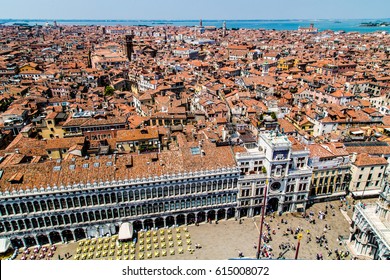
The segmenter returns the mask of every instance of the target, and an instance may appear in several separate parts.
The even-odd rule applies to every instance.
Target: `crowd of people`
[[[329,222],[329,216],[335,217],[337,212],[337,203],[326,203],[322,209],[315,211],[314,209],[306,211],[298,219],[296,215],[286,213],[276,217],[275,212],[267,215],[264,220],[262,238],[262,245],[260,249],[260,254],[261,258],[272,258],[276,255],[280,258],[285,258],[286,252],[293,251],[298,256],[296,251],[300,242],[302,237],[305,237],[305,248],[314,248],[319,251],[315,254],[317,260],[329,259],[345,259],[350,256],[349,251],[343,247],[342,236],[338,236],[335,240],[330,240],[336,233],[331,234],[333,228]],[[340,199],[339,210],[344,210],[343,208],[348,206],[348,202],[344,198]],[[276,253],[273,247],[278,248],[279,254]],[[254,249],[258,249],[256,243],[254,243]],[[301,247],[301,251],[306,249]]]

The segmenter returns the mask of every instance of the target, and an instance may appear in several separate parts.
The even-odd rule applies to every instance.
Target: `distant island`
[[[364,22],[360,24],[360,26],[367,27],[385,27],[390,26],[390,22]]]

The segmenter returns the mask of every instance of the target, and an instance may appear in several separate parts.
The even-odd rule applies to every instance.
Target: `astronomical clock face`
[[[270,187],[272,191],[276,191],[280,189],[281,185],[281,183],[279,182],[273,182]]]

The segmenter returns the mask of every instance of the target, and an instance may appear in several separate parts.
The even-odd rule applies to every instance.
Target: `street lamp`
[[[267,199],[266,201],[267,197],[268,185],[268,180],[266,180],[265,191],[264,195],[264,199],[262,209],[261,219],[260,230],[258,244],[258,246],[256,258],[259,259],[260,259],[261,242],[262,238],[263,231],[263,227],[265,212],[266,205]]]

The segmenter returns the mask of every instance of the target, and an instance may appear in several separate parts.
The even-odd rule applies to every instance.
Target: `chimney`
[[[353,164],[355,162],[357,157],[357,153],[355,151],[353,154],[352,152],[351,161]]]

